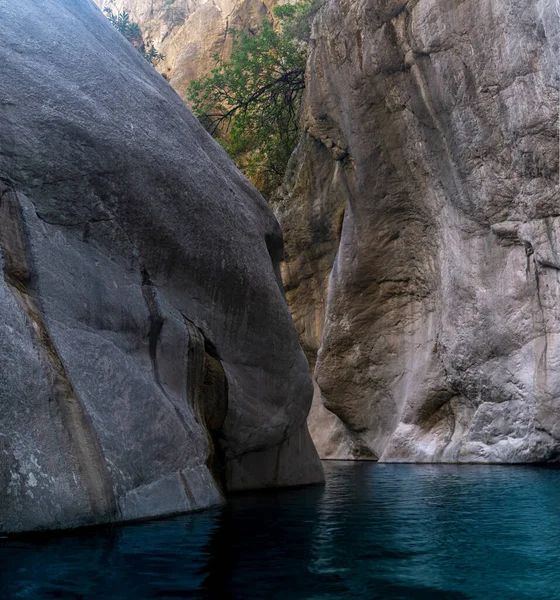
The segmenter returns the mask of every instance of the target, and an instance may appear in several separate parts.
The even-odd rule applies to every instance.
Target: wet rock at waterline
[[[321,482],[323,473],[305,424],[313,390],[306,362],[278,282],[278,262],[283,252],[280,230],[265,202],[193,118],[170,86],[113,27],[90,0],[0,0],[0,29],[6,53],[0,67],[0,307],[0,530],[4,532],[67,527],[156,516],[202,508],[223,501],[222,488],[241,489]]]
[[[324,405],[337,416],[332,438],[321,441],[320,453],[374,457],[386,461],[519,462],[556,460],[560,453],[560,198],[558,186],[558,52],[560,20],[553,1],[491,0],[451,3],[444,0],[327,0],[316,20],[308,68],[308,96],[305,109],[306,136],[316,142],[299,160],[298,172],[306,175],[292,195],[307,226],[296,229],[283,214],[280,220],[303,241],[288,258],[292,299],[297,293],[309,298],[319,288],[319,310],[326,314],[315,373]],[[326,230],[324,252],[312,256],[304,236]],[[336,254],[326,294],[323,257]],[[300,320],[304,337],[316,328],[314,318]],[[332,216],[345,209],[339,233]],[[315,190],[312,201],[300,189],[311,183]],[[321,261],[320,277],[313,279],[317,260]]]

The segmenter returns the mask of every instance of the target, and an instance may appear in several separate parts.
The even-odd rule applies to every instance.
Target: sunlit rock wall
[[[94,0],[100,7],[111,6],[119,10],[126,10],[140,26],[145,40],[152,41],[165,58],[157,68],[170,82],[180,96],[186,100],[188,86],[191,81],[207,74],[216,66],[215,56],[226,59],[231,51],[233,37],[231,30],[257,31],[264,19],[273,20],[272,8],[288,0],[127,0],[116,0],[111,5],[105,0]]]

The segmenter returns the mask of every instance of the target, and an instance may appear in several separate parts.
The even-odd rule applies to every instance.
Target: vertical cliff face
[[[320,440],[322,453],[373,457],[389,461],[457,461],[516,462],[557,460],[560,448],[560,312],[560,200],[558,186],[558,16],[554,1],[493,0],[453,2],[438,0],[328,0],[316,19],[308,72],[308,94],[305,117],[306,139],[283,206],[278,212],[288,240],[287,280],[300,333],[320,346],[315,374],[325,406],[336,415],[335,438],[344,442],[333,450],[332,440]],[[344,206],[344,216],[338,240],[338,216]],[[313,232],[322,237],[318,246],[312,245]],[[326,312],[324,331],[316,324]]]
[[[321,482],[322,470],[305,425],[313,391],[308,368],[276,276],[283,246],[280,230],[266,203],[198,123],[168,84],[108,22],[90,0],[0,0],[0,29],[6,52],[0,68],[0,303],[0,532],[47,529],[158,516],[202,508],[223,501],[222,491]]]
[[[273,19],[272,10],[276,5],[284,3],[282,0],[117,0],[111,5],[121,10],[126,10],[140,26],[145,40],[153,41],[158,50],[166,57],[157,68],[170,82],[180,96],[186,100],[188,86],[191,81],[207,74],[216,64],[214,56],[227,57],[231,50],[232,38],[230,29],[250,31],[258,30],[264,18]],[[106,0],[94,0],[101,7],[109,5]]]
[[[327,300],[330,275],[341,237],[347,192],[345,184],[346,162],[333,162],[330,149],[307,133],[303,137],[290,162],[284,184],[272,203],[284,233],[285,245],[285,260],[282,264],[282,275],[288,303],[304,350],[313,374],[316,364],[317,354],[322,342],[327,311]],[[351,434],[337,416],[324,407],[320,389],[313,377],[314,387],[313,405],[308,420],[311,435],[323,458],[350,459],[369,456],[370,452],[356,437]]]

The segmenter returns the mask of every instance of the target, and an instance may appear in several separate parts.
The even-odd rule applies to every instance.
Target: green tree
[[[142,32],[138,24],[130,19],[129,13],[125,11],[114,10],[111,5],[104,8],[105,14],[114,27],[137,49],[148,62],[155,66],[165,58],[163,54],[159,53],[151,41],[146,43],[143,38]],[[113,5],[115,1],[111,1],[110,4]]]
[[[209,75],[191,83],[188,90],[188,98],[195,113],[210,133],[215,136],[230,154],[239,167],[254,181],[265,195],[270,194],[281,182],[290,156],[298,141],[300,134],[299,114],[305,86],[305,69],[308,42],[312,18],[319,8],[320,0],[302,0],[296,4],[278,7],[274,12],[279,22],[277,28],[269,21],[265,21],[257,34],[233,30],[233,46],[230,60],[221,62],[216,55],[217,65]]]
[[[162,61],[165,59],[165,56],[156,49],[152,42],[144,43],[139,49],[140,52],[144,57],[149,62],[155,67]]]

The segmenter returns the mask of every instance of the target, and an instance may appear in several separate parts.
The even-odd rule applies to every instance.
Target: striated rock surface
[[[319,141],[305,134],[291,159],[285,179],[285,183],[271,202],[283,230],[285,242],[285,260],[282,264],[282,275],[288,303],[303,347],[313,373],[323,335],[326,312],[329,277],[338,247],[344,215],[345,197],[342,175],[344,167],[332,161],[330,151]],[[361,444],[356,445],[353,437],[336,415],[325,408],[322,401],[321,392],[314,378],[314,398],[308,421],[310,432],[322,458],[353,459],[361,454]]]
[[[553,0],[464,0],[327,0],[315,23],[309,69],[305,127],[314,144],[302,149],[298,167],[313,191],[298,192],[297,173],[292,179],[294,208],[279,211],[288,239],[287,279],[296,320],[303,337],[321,342],[315,374],[324,405],[343,422],[336,425],[335,442],[318,438],[323,456],[370,456],[385,461],[522,462],[558,460],[560,453],[560,201],[558,185],[558,52],[560,19]],[[305,245],[312,231],[327,231],[324,250]],[[333,214],[345,204],[339,245],[333,230]],[[325,310],[325,275],[335,251]],[[297,243],[289,240],[298,218],[302,224]],[[317,323],[326,312],[324,332]]]
[[[165,58],[157,68],[169,81],[181,97],[186,101],[188,85],[191,81],[207,74],[217,65],[213,56],[227,57],[231,51],[232,41],[231,29],[250,31],[257,31],[265,18],[273,19],[272,9],[287,0],[115,0],[112,6],[128,12],[141,28],[145,40],[151,40]],[[111,5],[105,0],[94,0],[101,7]]]
[[[231,490],[321,482],[322,470],[305,424],[313,390],[306,363],[279,285],[280,230],[266,203],[201,127],[168,84],[111,25],[90,0],[0,0],[0,29],[6,53],[0,67],[0,291],[0,532],[49,529],[151,517],[203,508],[222,501],[224,488]]]

